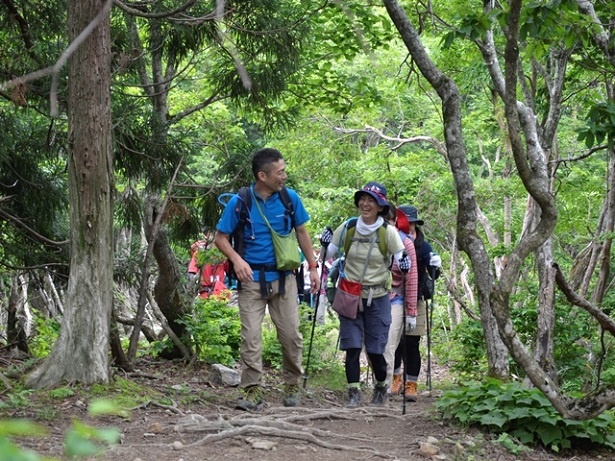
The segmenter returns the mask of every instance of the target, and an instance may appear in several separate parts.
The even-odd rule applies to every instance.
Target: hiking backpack
[[[245,253],[244,230],[246,223],[252,225],[249,217],[252,201],[252,196],[250,187],[244,186],[239,189],[237,193],[239,197],[235,210],[239,215],[239,221],[234,231],[230,236],[230,241],[234,250],[243,258]],[[290,225],[291,230],[295,226],[294,219],[294,208],[287,188],[283,186],[279,192],[281,200],[284,206]],[[229,277],[236,278],[232,264],[229,260]]]

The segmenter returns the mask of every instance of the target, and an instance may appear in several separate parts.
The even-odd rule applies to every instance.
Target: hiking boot
[[[415,402],[417,401],[417,383],[415,382],[407,381],[405,387],[404,397],[406,401]]]
[[[386,404],[387,400],[387,393],[388,387],[386,384],[382,385],[377,384],[374,388],[371,401],[372,405],[382,406]]]
[[[391,388],[391,394],[393,395],[397,395],[401,394],[403,385],[403,381],[402,376],[401,374],[393,374],[393,378]]]
[[[243,389],[243,395],[237,400],[236,404],[236,408],[247,411],[254,411],[260,409],[263,399],[263,392],[259,385],[253,385]]]
[[[346,406],[346,408],[355,408],[359,406],[361,402],[361,390],[358,388],[353,387],[348,389],[348,400]]]
[[[299,386],[295,385],[286,384],[285,386],[283,400],[283,405],[286,407],[294,407],[299,405],[301,396]]]

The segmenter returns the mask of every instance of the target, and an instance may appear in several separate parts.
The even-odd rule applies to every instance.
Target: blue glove
[[[402,273],[408,273],[411,267],[411,263],[410,259],[404,251],[403,256],[399,259],[398,263],[398,267]]]
[[[433,252],[430,253],[430,258],[429,265],[436,268],[440,268],[442,263],[441,258],[437,253]]]
[[[333,232],[331,228],[327,227],[322,233],[320,239],[321,246],[326,248],[332,242],[333,236]]]
[[[416,316],[408,316],[408,314],[405,318],[405,333],[408,334],[412,332],[416,327],[416,323],[417,321]]]

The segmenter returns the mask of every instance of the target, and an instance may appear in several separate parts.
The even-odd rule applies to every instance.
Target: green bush
[[[481,322],[470,319],[466,319],[450,331],[450,336],[441,341],[434,337],[438,332],[432,330],[432,347],[440,362],[448,366],[453,375],[461,379],[478,379],[482,376],[486,375],[488,367],[486,355],[485,351],[486,347]]]
[[[199,358],[208,363],[219,363],[232,367],[239,358],[240,344],[240,322],[238,309],[228,305],[226,300],[212,296],[206,299],[199,298],[195,300],[194,311],[192,315],[184,318],[181,321],[186,327]]]
[[[29,348],[32,355],[37,358],[43,358],[48,355],[59,334],[60,326],[56,320],[52,318],[48,318],[40,315],[35,315],[36,333],[29,341]]]
[[[508,434],[524,444],[539,444],[556,452],[562,449],[571,448],[575,442],[585,441],[615,449],[615,420],[613,411],[606,412],[591,420],[580,421],[563,418],[540,391],[534,388],[529,389],[516,382],[506,383],[493,379],[488,379],[481,383],[475,382],[447,392],[434,404],[444,419],[454,420],[465,425],[475,425],[499,434]]]

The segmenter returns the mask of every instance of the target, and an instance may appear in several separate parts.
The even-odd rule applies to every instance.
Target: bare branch
[[[599,145],[601,146],[596,146],[592,148],[587,152],[579,156],[575,157],[570,157],[563,159],[557,159],[549,162],[549,164],[555,164],[559,165],[560,163],[573,162],[579,161],[589,157],[593,154],[599,151],[605,150],[609,147],[606,145]]]
[[[59,117],[57,97],[59,82],[59,72],[79,46],[84,42],[98,25],[110,12],[113,0],[107,0],[100,12],[94,18],[64,51],[54,65],[8,81],[0,84],[0,91],[6,90],[23,84],[27,82],[36,80],[51,75],[52,79],[50,94],[50,117],[55,118]]]
[[[409,138],[405,138],[398,136],[393,137],[385,134],[380,130],[367,124],[364,129],[346,129],[337,127],[334,129],[338,132],[346,134],[363,133],[375,133],[382,139],[391,142],[398,143],[390,148],[393,150],[401,148],[404,144],[425,142],[430,143],[448,162],[448,157],[446,147],[439,141],[435,138],[430,136],[414,136]]]
[[[565,277],[560,268],[555,262],[552,265],[556,272],[556,281],[559,288],[566,296],[569,302],[583,309],[595,318],[603,329],[615,336],[615,322],[608,315],[575,292],[565,279]]]
[[[174,16],[187,10],[195,4],[197,0],[189,0],[185,3],[177,8],[169,11],[156,13],[148,13],[136,8],[132,8],[120,0],[113,0],[113,4],[123,11],[133,16],[151,19],[158,19],[169,18]],[[216,16],[212,13],[209,19],[212,19]]]
[[[0,216],[4,217],[7,221],[11,221],[20,227],[24,229],[30,234],[37,240],[50,245],[57,246],[62,246],[67,244],[71,241],[67,240],[61,241],[55,241],[51,240],[40,234],[28,226],[20,219],[12,215],[1,209],[0,210]]]

